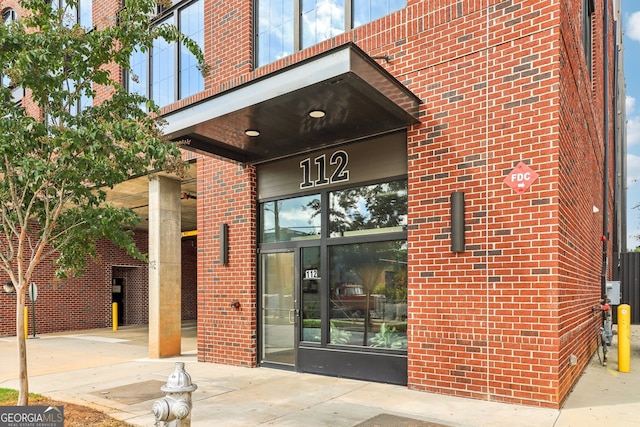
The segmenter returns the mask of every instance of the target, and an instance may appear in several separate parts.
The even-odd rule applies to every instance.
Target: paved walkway
[[[426,427],[445,426],[468,427],[491,426],[547,427],[640,426],[640,326],[632,326],[632,350],[631,373],[617,373],[617,338],[615,338],[608,369],[600,366],[597,358],[593,359],[561,411],[452,397],[409,390],[405,387],[261,368],[252,369],[196,362],[196,325],[186,325],[183,329],[183,356],[167,359],[148,359],[147,354],[147,329],[143,327],[124,327],[116,332],[106,329],[82,331],[74,333],[44,335],[28,340],[30,390],[56,399],[98,408],[117,418],[139,426],[153,426],[155,422],[151,409],[154,400],[162,396],[160,386],[165,384],[177,361],[185,362],[187,371],[198,388],[194,393],[193,426],[365,426],[405,426]],[[0,387],[17,388],[17,352],[14,338],[0,338]]]

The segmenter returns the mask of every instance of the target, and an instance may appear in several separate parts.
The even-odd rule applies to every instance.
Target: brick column
[[[180,181],[166,176],[153,176],[149,184],[149,323],[149,358],[160,358],[181,355],[181,226]]]

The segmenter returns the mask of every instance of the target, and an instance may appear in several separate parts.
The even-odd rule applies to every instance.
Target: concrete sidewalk
[[[196,325],[186,325],[183,329],[183,356],[167,359],[148,359],[147,329],[143,327],[124,327],[116,332],[106,329],[83,331],[74,333],[43,335],[28,341],[30,390],[60,400],[98,408],[118,419],[140,426],[153,426],[155,422],[151,410],[154,400],[162,396],[159,387],[165,384],[177,361],[184,362],[186,370],[198,388],[194,393],[192,426],[357,426],[493,426],[497,425],[530,427],[640,426],[640,327],[632,326],[632,350],[631,373],[617,373],[617,337],[610,353],[609,368],[600,367],[597,357],[593,359],[561,411],[452,397],[409,390],[405,387],[261,368],[252,369],[196,362]],[[0,338],[0,387],[17,388],[17,360],[14,338]]]

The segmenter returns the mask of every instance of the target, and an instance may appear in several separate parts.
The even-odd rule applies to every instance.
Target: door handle
[[[294,324],[295,322],[295,318],[299,316],[299,310],[297,309],[290,309],[288,315],[288,319],[289,323]]]

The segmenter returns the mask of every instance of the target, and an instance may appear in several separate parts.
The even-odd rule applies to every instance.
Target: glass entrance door
[[[261,304],[262,345],[261,352],[262,362],[270,362],[295,366],[296,360],[296,330],[299,318],[297,307],[295,272],[295,252],[262,253],[260,257],[261,277]]]

